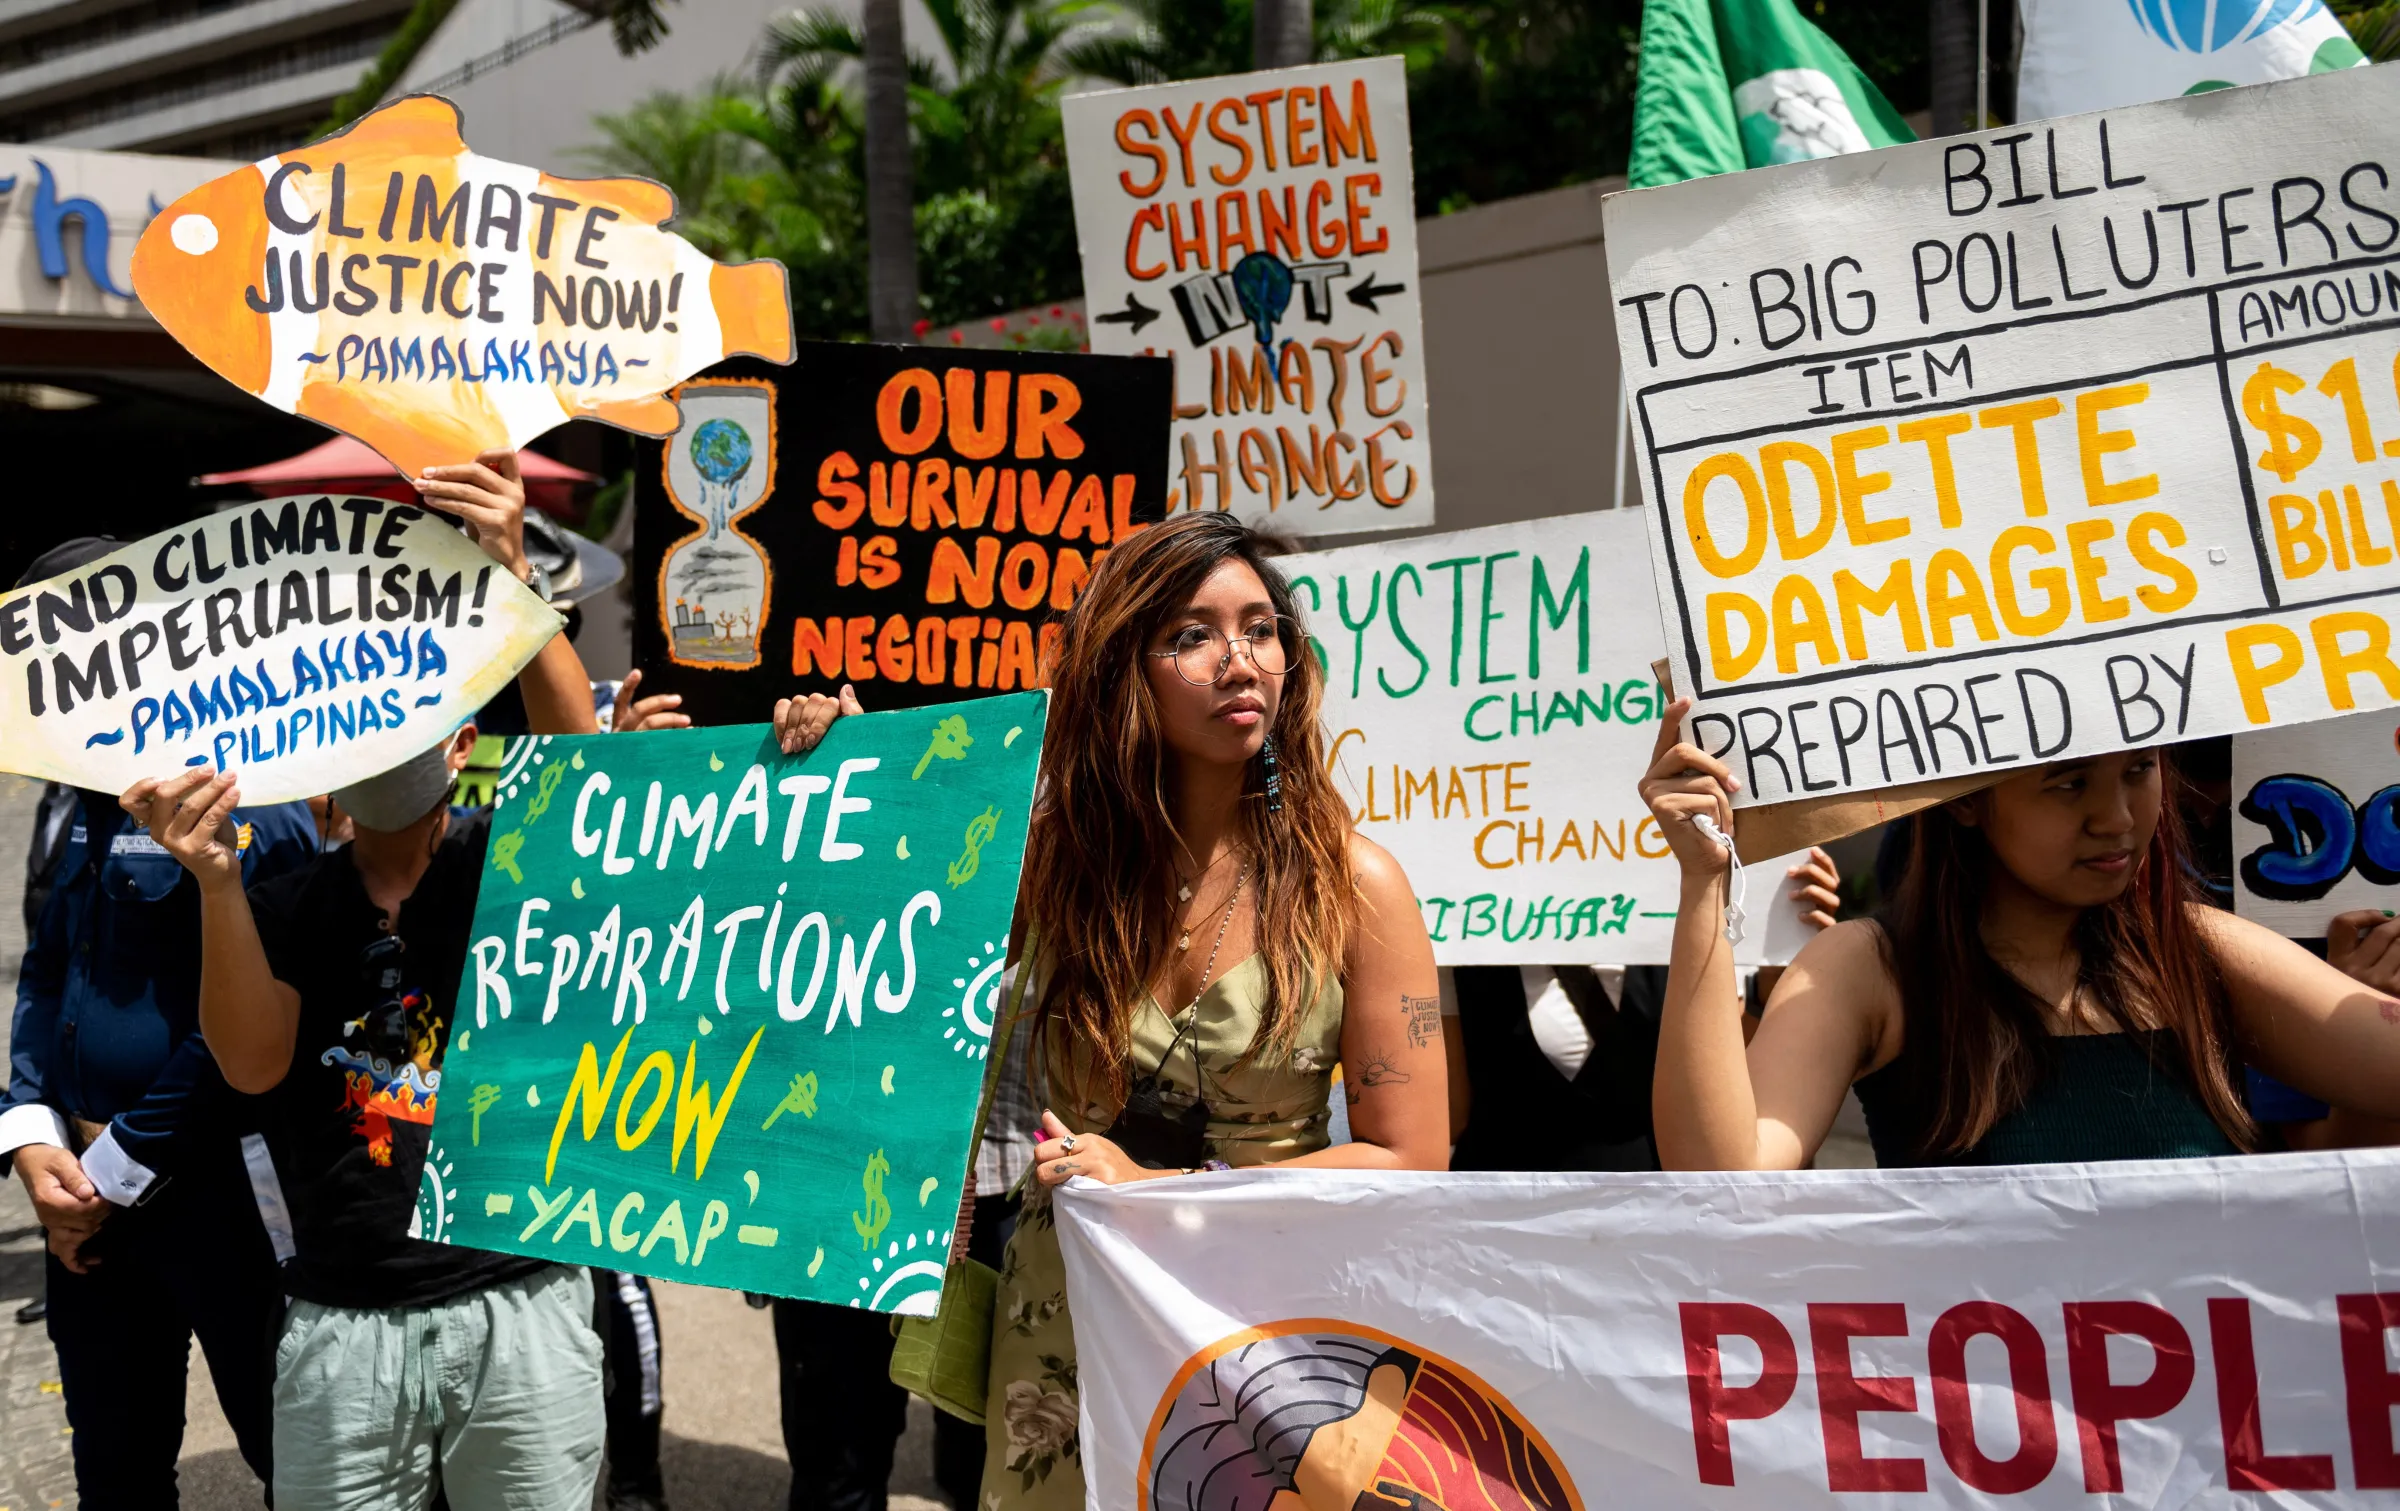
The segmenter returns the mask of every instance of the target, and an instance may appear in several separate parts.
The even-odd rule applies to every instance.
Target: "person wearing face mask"
[[[439,1491],[456,1510],[589,1507],[602,1449],[601,1363],[588,1271],[431,1241],[428,1148],[490,828],[489,812],[456,815],[447,796],[476,739],[472,722],[419,756],[331,795],[354,828],[351,842],[245,896],[228,818],[239,800],[238,774],[202,768],[130,788],[120,802],[196,880],[202,925],[198,1023],[230,1085],[271,1099],[272,1142],[295,1241],[282,1278],[293,1303],[273,1354],[274,1502],[308,1508],[422,1508]],[[523,550],[523,492],[512,453],[493,452],[468,465],[434,469],[416,484],[426,505],[460,519],[487,553],[521,580],[533,576]],[[587,733],[596,729],[588,679],[563,634],[540,651],[516,682],[533,733]]]
[[[1082,1506],[1075,1343],[1049,1192],[1078,1174],[1113,1184],[1256,1166],[1444,1169],[1449,1153],[1445,1057],[1434,956],[1408,879],[1388,852],[1359,835],[1326,770],[1319,713],[1323,682],[1288,586],[1248,527],[1225,514],[1187,514],[1132,535],[1112,550],[1064,621],[1022,887],[1022,936],[1032,939],[1026,1004],[1036,1093],[1046,1100],[1031,1192],[1007,1250],[994,1312],[983,1509]],[[1329,1097],[1340,1066],[1353,1141],[1329,1143]]]
[[[8,1087],[0,1097],[0,1154],[9,1154],[47,1236],[47,1328],[58,1358],[80,1499],[88,1506],[174,1506],[191,1338],[199,1338],[222,1409],[244,1459],[263,1482],[270,1475],[265,1346],[282,1308],[274,1254],[254,1200],[243,1140],[257,1128],[257,1109],[227,1090],[198,1026],[200,895],[186,872],[105,794],[59,787],[36,825],[44,905],[31,917],[13,1016]],[[228,812],[235,866],[252,885],[290,873],[318,855],[317,831],[307,805],[289,802]],[[19,586],[75,571],[122,546],[114,539],[66,541],[36,561]]]

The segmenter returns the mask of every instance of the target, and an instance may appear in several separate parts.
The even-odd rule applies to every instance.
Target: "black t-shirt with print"
[[[540,1270],[546,1262],[434,1242],[451,1219],[443,1157],[428,1160],[434,1114],[489,833],[489,812],[454,819],[391,932],[364,887],[347,845],[251,892],[252,911],[272,974],[298,992],[301,1004],[292,1067],[276,1093],[276,1153],[292,1216],[296,1256],[283,1267],[286,1289],[298,1299],[334,1306],[376,1309],[425,1305]]]

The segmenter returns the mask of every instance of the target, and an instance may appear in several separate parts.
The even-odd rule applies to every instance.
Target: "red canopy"
[[[250,487],[262,498],[302,491],[339,491],[407,502],[416,496],[391,464],[365,444],[346,435],[339,435],[311,449],[283,460],[247,469],[203,475],[196,481],[205,485],[240,485]],[[553,515],[570,518],[575,516],[573,488],[596,480],[595,475],[554,460],[528,449],[519,452],[519,465],[530,503]]]

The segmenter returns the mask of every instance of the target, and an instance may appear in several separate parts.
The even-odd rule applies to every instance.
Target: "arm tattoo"
[[[1360,1067],[1358,1085],[1361,1090],[1389,1084],[1406,1084],[1412,1079],[1408,1074],[1399,1070],[1387,1051],[1378,1050],[1367,1057]]]
[[[1401,1004],[1406,1017],[1409,1040],[1412,1048],[1421,1048],[1439,1041],[1442,1035],[1439,997],[1417,997],[1402,995]]]

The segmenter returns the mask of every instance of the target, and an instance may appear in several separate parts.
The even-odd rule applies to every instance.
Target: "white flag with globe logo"
[[[2017,109],[2021,121],[2060,116],[2299,76],[2363,64],[2364,55],[2323,0],[2019,0],[2024,30]]]

